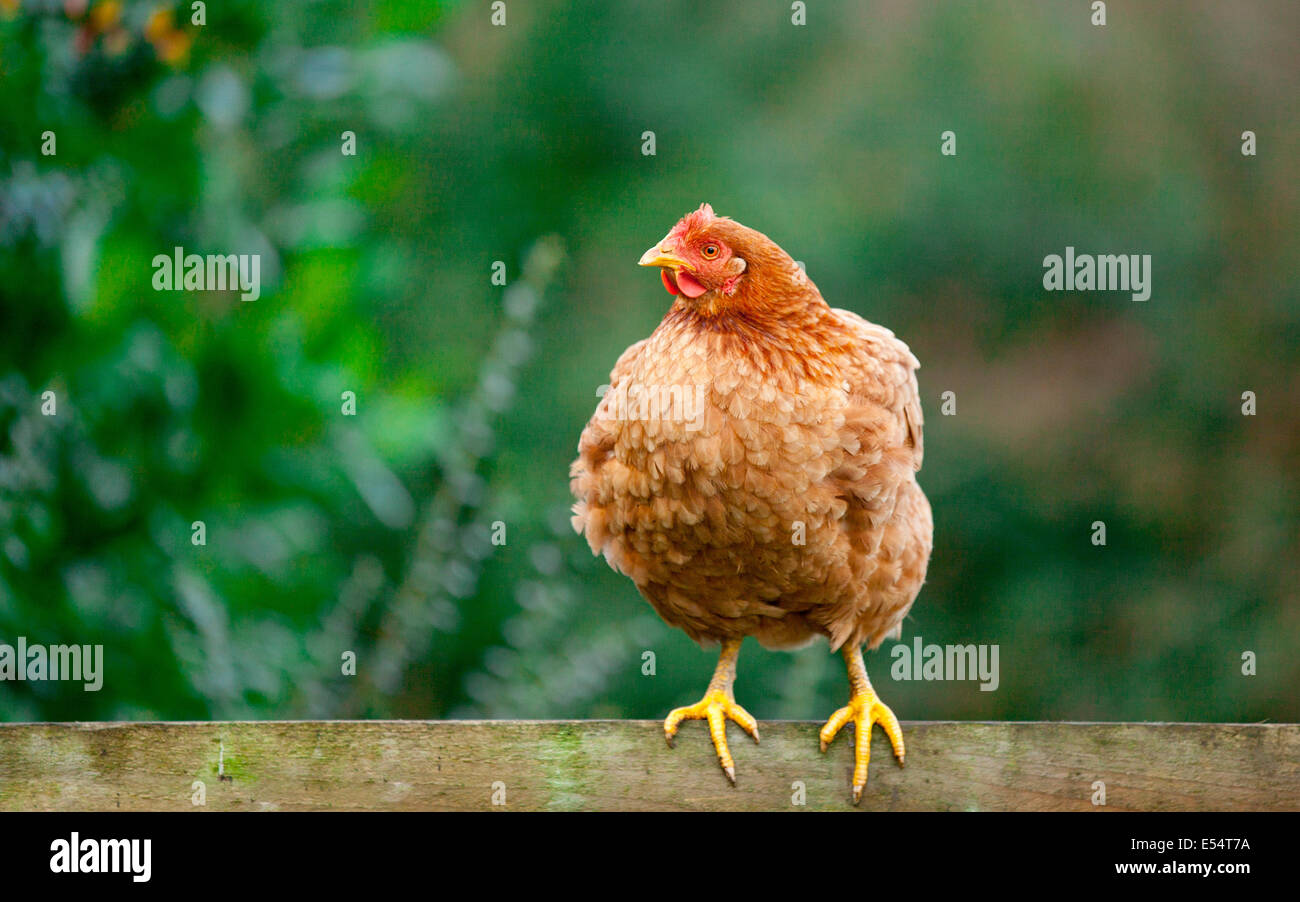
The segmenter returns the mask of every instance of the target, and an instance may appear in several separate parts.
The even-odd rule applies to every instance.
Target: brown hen
[[[914,355],[890,331],[851,312],[831,308],[793,259],[765,235],[714,213],[707,204],[683,218],[639,263],[661,268],[665,287],[677,298],[654,334],[626,349],[611,372],[610,386],[580,438],[578,458],[571,467],[575,527],[614,568],[629,577],[664,620],[701,643],[721,643],[721,656],[710,688],[700,703],[673,711],[664,722],[669,743],[684,719],[707,719],[721,766],[734,783],[734,762],[726,741],[725,718],[732,718],[758,741],[757,723],[734,699],[735,666],[742,638],[751,635],[767,648],[791,649],[824,635],[847,661],[852,697],[821,730],[822,751],[846,722],[855,722],[854,802],[866,784],[871,724],[881,723],[901,764],[905,752],[899,722],[872,690],[860,652],[896,635],[924,580],[932,543],[932,511],[914,476],[922,461],[922,418]]]

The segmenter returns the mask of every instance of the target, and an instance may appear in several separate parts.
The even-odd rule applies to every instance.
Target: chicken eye
[[[713,259],[717,257],[719,253],[719,247],[715,244],[707,244],[702,248],[701,253],[704,258],[709,259]]]

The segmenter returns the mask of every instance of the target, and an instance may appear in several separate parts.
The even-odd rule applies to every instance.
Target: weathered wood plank
[[[666,748],[659,723],[646,721],[486,722],[328,721],[321,722],[59,723],[0,725],[0,809],[41,810],[849,810],[850,743],[841,736],[826,755],[819,754],[815,722],[763,722],[761,746],[729,727],[739,785],[730,787],[718,767],[702,722],[684,724],[674,749]],[[907,767],[898,767],[880,730],[874,731],[870,780],[859,810],[1300,810],[1300,725],[906,722]],[[1093,806],[1094,781],[1105,782],[1106,807]],[[493,783],[505,783],[505,806],[493,805]],[[203,781],[207,804],[194,806],[194,781]],[[798,782],[804,786],[806,805],[794,804]]]

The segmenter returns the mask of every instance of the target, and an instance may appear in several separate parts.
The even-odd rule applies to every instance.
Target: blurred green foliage
[[[669,303],[657,279],[633,266],[640,253],[701,200],[771,236],[804,263],[828,300],[893,328],[921,358],[927,453],[921,480],[935,507],[937,546],[903,641],[999,644],[1001,687],[891,681],[887,644],[867,665],[892,706],[906,718],[1299,720],[1300,354],[1296,4],[1114,4],[1102,29],[1081,3],[809,3],[807,26],[791,25],[789,3],[509,2],[507,25],[492,27],[488,3],[349,2],[208,4],[206,25],[190,25],[190,4],[1,1],[0,30],[0,641],[104,644],[107,674],[98,694],[71,683],[0,683],[0,718],[26,720],[329,716],[656,717],[701,693],[713,659],[669,627],[570,530],[566,470],[617,354],[653,329]],[[788,656],[748,644],[742,654],[737,697],[759,717],[826,717],[847,691],[840,664],[821,644]],[[1152,254],[1154,295],[1044,293],[1041,260],[1071,244],[1082,252]],[[193,253],[260,253],[263,294],[153,291],[151,260],[178,245]],[[1245,129],[1258,132],[1258,156],[1240,154]],[[939,154],[943,131],[957,133],[957,156]],[[1090,543],[1094,520],[1107,523],[1107,546]],[[345,650],[358,655],[357,676],[339,672]],[[1257,393],[1258,416],[1240,414],[1246,390]],[[956,393],[956,416],[939,414],[944,391]],[[1244,651],[1258,655],[1258,675],[1242,675]],[[506,262],[507,287],[489,280],[496,260]],[[191,544],[192,522],[205,522],[207,545]],[[641,155],[644,131],[655,131],[657,154]],[[57,415],[41,414],[43,392],[55,392]],[[342,415],[343,392],[356,393],[356,416]]]

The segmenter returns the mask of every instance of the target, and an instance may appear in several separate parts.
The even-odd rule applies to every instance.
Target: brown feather
[[[718,238],[747,263],[744,274],[730,296],[715,287],[694,300],[679,295],[655,333],[624,351],[610,377],[611,388],[584,431],[571,470],[575,527],[614,568],[630,577],[664,620],[702,642],[752,635],[767,647],[795,647],[823,634],[835,649],[846,643],[875,645],[897,632],[923,582],[932,544],[931,507],[914,477],[924,455],[916,357],[889,330],[827,304],[793,260],[765,235],[709,212],[669,234],[679,240]],[[673,398],[654,420],[617,419],[616,398],[634,386],[652,389],[703,386],[704,409],[693,423]],[[796,523],[804,524],[805,544],[795,544]]]

